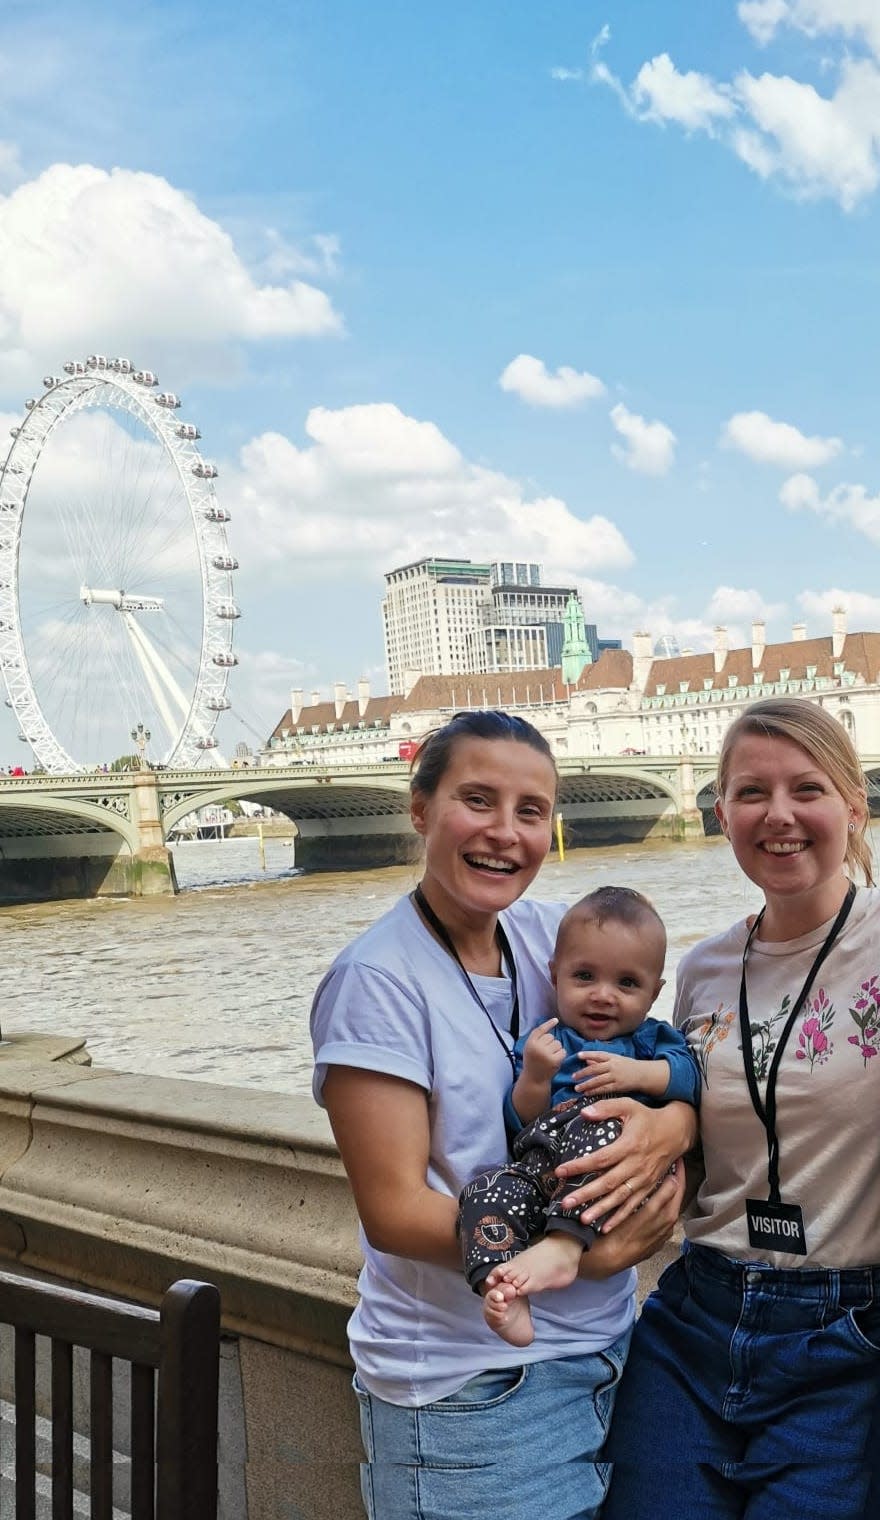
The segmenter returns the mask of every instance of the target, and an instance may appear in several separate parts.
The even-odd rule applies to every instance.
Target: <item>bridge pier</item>
[[[111,851],[100,847],[108,836],[86,836],[79,834],[65,838],[29,840],[30,854],[9,853],[0,840],[0,903],[53,901],[64,899],[115,896],[135,897],[174,894],[177,890],[173,860],[169,849],[151,847],[133,854],[110,835]],[[51,850],[40,849],[48,844]]]
[[[315,871],[360,870],[410,863],[417,856],[417,845],[408,814],[374,817],[307,819],[297,817],[298,835],[295,842],[295,865],[304,869]]]

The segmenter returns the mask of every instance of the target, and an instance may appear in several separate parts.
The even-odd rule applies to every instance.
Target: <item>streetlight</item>
[[[143,723],[139,722],[131,731],[131,738],[138,751],[138,769],[146,769],[145,753],[146,747],[152,737],[149,730],[145,728]]]

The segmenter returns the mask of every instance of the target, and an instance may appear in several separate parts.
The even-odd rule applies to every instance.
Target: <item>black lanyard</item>
[[[467,969],[464,965],[448,930],[431,907],[419,885],[413,891],[412,898],[423,917],[459,967],[474,999],[487,1018],[495,1036],[501,1045],[515,1074],[515,1063],[513,1054],[495,1023]],[[511,945],[502,924],[498,920],[495,933],[508,974],[513,992],[510,1033],[515,1044],[519,1036],[519,1007],[516,969]]]
[[[764,1103],[762,1103],[758,1086],[749,1018],[746,984],[746,964],[752,941],[763,918],[765,909],[761,910],[750,930],[743,953],[739,1009],[744,1067],[753,1106],[766,1131],[768,1144],[768,1178],[770,1202],[779,1204],[780,1200],[779,1177],[779,1141],[776,1129],[776,1087],[778,1072],[784,1049],[796,1020],[804,1005],[817,975],[842,930],[851,910],[856,892],[855,884],[851,882],[840,910],[808,973],[800,992],[789,1014],[772,1059],[767,1078]]]

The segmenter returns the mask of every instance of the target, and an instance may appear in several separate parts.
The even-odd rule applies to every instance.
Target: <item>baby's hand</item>
[[[622,1094],[639,1090],[641,1076],[644,1064],[635,1059],[616,1054],[592,1051],[579,1053],[586,1069],[583,1077],[574,1083],[576,1092],[592,1095],[603,1093]]]
[[[524,1072],[532,1080],[539,1081],[551,1078],[562,1064],[565,1058],[565,1049],[552,1032],[559,1022],[557,1018],[553,1017],[538,1025],[528,1036],[523,1049]]]

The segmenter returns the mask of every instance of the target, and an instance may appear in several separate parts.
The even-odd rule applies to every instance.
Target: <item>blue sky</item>
[[[832,605],[846,604],[852,629],[880,627],[876,557],[880,536],[880,11],[875,0],[507,0],[291,0],[250,5],[66,0],[36,7],[5,0],[0,28],[0,410],[11,423],[46,372],[92,351],[129,354],[183,396],[232,517],[241,664],[229,691],[246,727],[224,718],[225,744],[273,726],[293,685],[325,691],[335,678],[385,689],[379,608],[384,570],[425,553],[528,557],[581,588],[588,613],[606,635],[676,632],[683,647],[706,648],[717,622],[745,642],[755,616],[779,639],[803,619],[812,635],[828,631]],[[0,759],[18,761],[9,714],[0,715]]]

